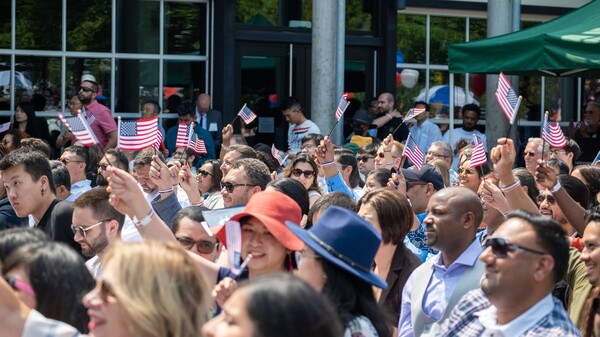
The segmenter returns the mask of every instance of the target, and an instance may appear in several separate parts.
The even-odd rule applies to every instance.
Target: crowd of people
[[[62,151],[54,158],[50,147],[27,104],[18,105],[14,130],[6,131],[2,144],[0,199],[0,324],[3,336],[173,336],[349,336],[600,336],[600,166],[577,165],[581,150],[575,138],[561,148],[551,148],[539,138],[528,139],[523,155],[525,167],[517,167],[518,148],[511,139],[490,140],[476,129],[481,112],[475,104],[462,107],[463,122],[452,143],[428,117],[428,104],[417,101],[412,108],[425,110],[408,123],[404,113],[397,110],[393,94],[379,95],[376,112],[354,114],[352,135],[347,144],[335,145],[304,113],[300,102],[292,97],[281,104],[281,113],[289,123],[287,160],[278,159],[267,144],[247,145],[210,105],[210,96],[200,93],[196,103],[181,103],[178,122],[188,124],[209,148],[203,156],[176,145],[177,127],[163,131],[166,146],[159,150],[151,146],[133,154],[119,149],[111,112],[96,101],[97,83],[88,75],[71,101],[74,114],[84,114],[101,144],[85,148],[65,127],[60,136]],[[494,142],[484,165],[472,165],[474,133],[482,142]],[[423,152],[424,163],[413,163],[405,158],[405,141],[409,132]],[[150,118],[161,112],[157,102],[143,104],[143,118]],[[591,104],[590,113],[600,115],[599,106]]]

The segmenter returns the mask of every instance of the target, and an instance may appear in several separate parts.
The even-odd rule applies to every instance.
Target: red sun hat
[[[292,199],[288,196],[278,191],[261,191],[251,196],[249,201],[241,213],[236,214],[230,220],[238,221],[245,217],[252,217],[258,219],[269,231],[285,248],[295,251],[303,248],[304,243],[298,238],[286,227],[285,222],[288,221],[299,224],[302,218],[302,212],[300,206]],[[226,227],[222,226],[216,234],[220,242],[226,246]]]

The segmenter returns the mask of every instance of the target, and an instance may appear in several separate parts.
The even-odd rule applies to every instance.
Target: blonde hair
[[[202,326],[208,320],[211,297],[209,286],[203,275],[192,259],[180,245],[176,243],[151,242],[126,244],[117,243],[109,250],[103,262],[104,267],[108,263],[115,263],[118,268],[116,275],[116,282],[111,284],[115,297],[119,300],[128,316],[129,329],[134,335],[152,337],[196,337]]]
[[[435,166],[436,170],[440,173],[443,179],[445,187],[449,187],[451,186],[450,181],[449,169],[445,161],[444,161],[440,159],[436,159],[430,162],[431,165]]]

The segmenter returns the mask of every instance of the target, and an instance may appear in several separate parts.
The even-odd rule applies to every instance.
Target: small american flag
[[[422,113],[423,113],[427,110],[424,108],[413,108],[409,110],[403,121],[404,122],[410,119],[414,118]]]
[[[511,86],[511,84],[503,73],[501,72],[499,76],[498,87],[495,95],[500,106],[511,125],[513,124],[516,118],[520,103],[520,98],[517,97],[514,91]]]
[[[176,147],[179,148],[188,148],[191,140],[191,136],[193,131],[191,124],[180,123],[178,127],[178,129],[176,141]]]
[[[127,151],[138,151],[146,148],[150,146],[158,150],[162,141],[162,135],[158,127],[158,117],[154,117],[152,118],[126,121],[121,121],[119,118],[118,131],[118,148]]]
[[[417,144],[412,137],[410,133],[409,133],[402,155],[404,157],[408,158],[412,164],[420,170],[424,162],[424,155],[420,148],[419,148]]]
[[[544,113],[544,120],[542,130],[542,138],[548,143],[550,147],[562,148],[568,144],[561,129],[558,123],[554,123],[550,124],[548,120],[548,113]]]
[[[204,140],[203,140],[199,138],[198,139],[190,144],[190,149],[199,155],[202,155],[207,154],[207,151]]]
[[[245,103],[243,107],[242,107],[238,113],[238,116],[242,118],[242,119],[246,124],[250,124],[257,116]]]
[[[95,135],[91,130],[88,124],[86,118],[85,120],[81,114],[74,116],[64,117],[59,111],[58,115],[59,119],[64,123],[77,139],[79,141],[85,146],[91,146],[99,143]]]
[[[483,165],[487,163],[487,159],[484,147],[484,143],[474,134],[473,133],[474,146],[470,162],[470,167],[473,168]]]
[[[90,110],[89,114],[88,112],[85,108],[85,106],[83,106],[81,112],[79,113],[83,113],[84,116],[86,116],[86,119],[89,126],[91,126],[96,120],[92,112]]]
[[[340,121],[339,120],[342,116],[350,104],[351,103],[347,100],[347,96],[345,93],[341,98],[337,108],[336,111],[336,120]]]
[[[279,165],[282,165],[284,158],[278,153],[280,152],[275,146],[275,144],[272,144],[271,153],[276,160],[278,161]]]

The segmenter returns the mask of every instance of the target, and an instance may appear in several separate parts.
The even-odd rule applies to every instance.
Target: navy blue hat
[[[309,231],[289,221],[285,223],[288,229],[321,257],[364,281],[370,284],[383,289],[387,288],[387,283],[372,271],[374,258],[382,240],[380,235],[371,224],[353,212],[337,206],[330,206]]]

